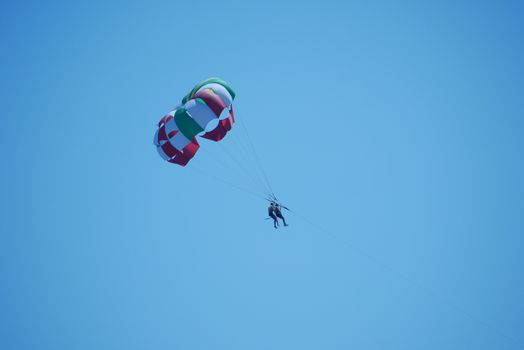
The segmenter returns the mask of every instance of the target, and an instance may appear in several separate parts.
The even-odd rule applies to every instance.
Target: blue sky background
[[[524,288],[522,247],[524,243],[523,89],[524,35],[523,5],[518,1],[327,1],[316,2],[176,1],[48,1],[2,1],[0,15],[0,81],[2,166],[0,188],[0,349],[511,349],[524,348]],[[258,190],[228,156],[247,162],[250,154],[237,145],[243,134],[239,125],[222,145],[201,141],[201,150],[187,169],[162,162],[151,142],[157,121],[181,100],[194,84],[210,76],[220,76],[236,89],[235,114],[246,126],[275,193],[297,213],[287,214],[291,227],[274,230],[266,219],[266,202],[225,182]],[[258,173],[255,163],[244,163],[255,177]]]

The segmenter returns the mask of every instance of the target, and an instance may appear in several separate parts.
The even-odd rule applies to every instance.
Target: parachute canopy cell
[[[160,120],[154,136],[154,143],[160,156],[165,160],[172,163],[184,166],[194,157],[200,146],[197,140],[197,136],[218,142],[223,139],[232,128],[235,121],[232,104],[235,97],[235,92],[226,82],[218,78],[210,78],[197,84],[182,100],[182,104],[171,111]],[[211,130],[205,131],[211,121],[219,119],[216,127]],[[227,109],[228,113],[222,113]]]

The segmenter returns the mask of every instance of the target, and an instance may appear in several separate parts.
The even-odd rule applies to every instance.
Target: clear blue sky
[[[271,1],[142,1],[5,1],[0,4],[0,80],[2,169],[0,187],[0,349],[226,349],[426,349],[516,349],[524,347],[524,273],[524,202],[524,86],[524,8],[520,1]],[[152,143],[156,121],[178,103],[195,83],[210,76],[219,76],[234,86],[236,117],[245,123],[274,191],[298,214],[286,213],[291,227],[274,230],[266,218],[266,202],[203,173],[244,186],[245,177],[221,148],[245,160],[246,153],[229,138],[221,145],[203,141],[201,150],[187,169],[162,162]]]

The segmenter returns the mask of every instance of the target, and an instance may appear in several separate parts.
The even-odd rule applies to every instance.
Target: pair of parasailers
[[[277,203],[273,202],[272,201],[270,205],[268,208],[268,214],[274,221],[274,228],[278,228],[278,226],[280,226],[277,218],[278,218],[282,219],[284,226],[288,226],[282,214],[281,207],[281,205]]]

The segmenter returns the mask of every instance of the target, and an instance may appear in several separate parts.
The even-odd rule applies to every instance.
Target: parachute
[[[232,128],[235,122],[232,103],[235,97],[235,92],[226,82],[218,78],[209,78],[197,84],[182,100],[182,104],[171,111],[160,120],[154,136],[154,143],[160,156],[168,162],[184,166],[195,156],[200,146],[197,140],[197,136],[217,142],[223,139]],[[207,130],[208,126],[213,125],[212,121],[218,122],[214,128]]]
[[[236,95],[230,85],[219,78],[213,77],[196,84],[183,98],[180,105],[173,109],[158,121],[153,142],[161,158],[168,162],[186,167],[199,150],[200,145],[196,138],[202,138],[220,143],[214,147],[208,147],[212,154],[215,148],[224,153],[229,159],[220,158],[211,170],[205,168],[207,164],[192,164],[188,168],[189,173],[198,172],[258,198],[281,204],[276,197],[265,171],[259,158],[244,121],[240,119],[235,120],[233,109],[233,101]],[[237,123],[240,126],[225,142],[221,142]],[[228,179],[224,179],[220,171],[226,169]],[[289,210],[286,206],[281,208]],[[202,150],[207,153],[208,149]],[[232,150],[227,149],[232,146]],[[199,168],[203,165],[204,169]],[[239,171],[230,171],[234,169]]]

